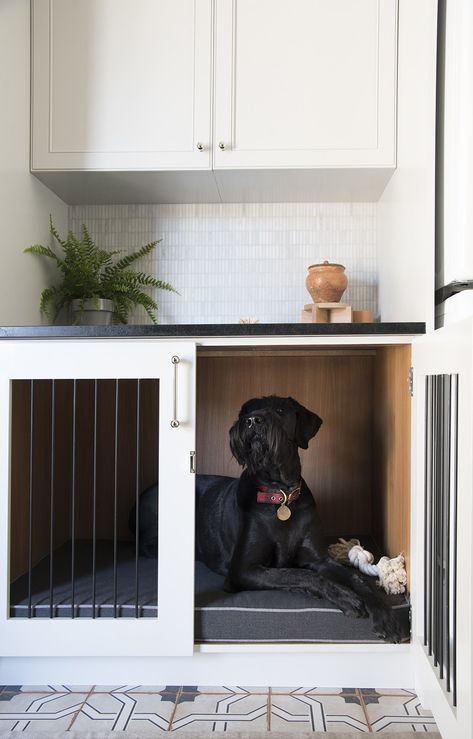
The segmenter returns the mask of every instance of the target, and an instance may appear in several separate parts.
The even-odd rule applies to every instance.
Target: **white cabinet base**
[[[233,684],[260,686],[311,685],[324,685],[341,688],[346,686],[413,689],[414,673],[410,645],[364,645],[346,645],[287,647],[249,646],[243,652],[241,647],[224,652],[221,647],[205,646],[206,653],[197,651],[192,657],[172,658],[121,657],[95,658],[88,657],[26,658],[4,658],[0,660],[0,678],[3,684],[77,684],[128,684],[132,683],[160,685],[208,685]]]

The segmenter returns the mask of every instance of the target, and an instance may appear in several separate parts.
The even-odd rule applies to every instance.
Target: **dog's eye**
[[[280,409],[276,409],[276,413],[280,415],[283,415],[284,411],[283,410],[279,408]]]

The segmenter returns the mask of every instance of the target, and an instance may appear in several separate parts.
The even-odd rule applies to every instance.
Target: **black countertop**
[[[0,326],[0,339],[35,339],[88,338],[176,338],[282,336],[361,336],[412,335],[425,333],[425,323],[417,322],[402,322],[398,323],[349,323],[327,324],[298,323],[250,324],[184,324],[138,325],[86,326]]]

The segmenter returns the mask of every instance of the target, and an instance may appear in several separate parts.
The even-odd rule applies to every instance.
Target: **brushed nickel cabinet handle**
[[[203,151],[204,149],[204,145],[203,147],[202,143],[198,142],[196,145],[196,147],[199,151]]]
[[[225,150],[225,143],[220,141],[218,145],[221,150]]]
[[[179,357],[173,354],[171,361],[174,366],[173,392],[173,417],[170,423],[172,428],[178,428],[180,424],[177,418],[177,396],[178,374],[178,365],[180,361]]]

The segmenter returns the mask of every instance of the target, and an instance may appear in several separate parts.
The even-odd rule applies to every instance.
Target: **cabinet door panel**
[[[223,0],[217,4],[216,45],[216,86],[215,161],[217,167],[363,166],[394,165],[396,31],[396,0],[364,0],[354,3],[350,0],[251,0]]]
[[[413,343],[414,382],[413,515],[412,520],[413,560],[412,581],[413,632],[412,643],[418,693],[426,707],[431,709],[444,739],[472,736],[473,726],[472,692],[473,680],[472,660],[473,634],[470,615],[473,590],[472,570],[473,562],[472,532],[473,520],[472,492],[473,482],[473,433],[471,420],[473,412],[473,322],[471,318],[435,331]]]
[[[191,341],[72,341],[2,342],[0,349],[0,406],[4,415],[0,427],[0,512],[3,567],[0,574],[0,654],[4,656],[117,656],[192,655],[193,646],[194,550],[194,476],[190,469],[190,452],[195,449],[195,345]],[[140,519],[132,509],[143,490],[150,490],[158,478],[160,491],[149,496]]]
[[[137,0],[132,6],[124,0],[35,0],[33,18],[34,107],[33,168],[153,168],[205,168],[210,166],[211,0]]]

